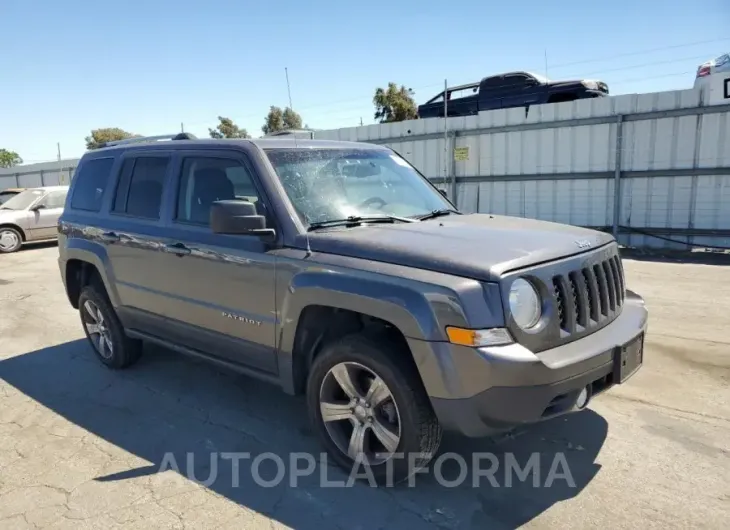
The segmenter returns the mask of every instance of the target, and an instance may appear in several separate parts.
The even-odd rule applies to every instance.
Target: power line
[[[596,58],[560,64],[551,66],[551,68],[562,68],[568,66],[606,61],[612,60],[618,58],[647,54],[656,52],[689,47],[699,45],[730,41],[730,37],[726,37],[724,38],[720,38],[702,41],[696,41],[691,43],[687,43],[667,46],[656,48],[640,50],[621,54],[617,54],[610,56],[606,56],[602,58]]]

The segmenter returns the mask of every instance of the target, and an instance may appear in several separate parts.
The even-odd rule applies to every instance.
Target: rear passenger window
[[[104,192],[108,183],[112,167],[114,162],[114,158],[99,158],[86,161],[80,168],[75,176],[74,191],[70,206],[74,209],[96,212],[100,211]]]
[[[179,185],[176,218],[179,221],[201,225],[209,225],[210,208],[213,202],[220,200],[242,200],[254,203],[260,215],[264,215],[262,207],[250,173],[238,160],[218,158],[190,157],[184,159]]]
[[[168,164],[170,159],[166,157],[139,157],[125,160],[122,169],[113,208],[113,212],[125,213],[131,216],[152,219],[159,219],[162,201],[162,197]]]

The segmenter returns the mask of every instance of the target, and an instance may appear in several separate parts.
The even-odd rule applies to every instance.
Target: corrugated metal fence
[[[535,218],[615,231],[622,243],[634,246],[685,248],[689,245],[730,247],[730,105],[702,106],[698,90],[620,96],[485,112],[477,116],[443,119],[428,119],[315,132],[315,138],[360,141],[387,144],[400,153],[440,187],[456,197],[458,208],[468,212],[487,212]],[[0,169],[0,188],[68,184],[78,159]]]
[[[315,132],[317,138],[347,140],[387,144],[410,161],[441,188],[457,198],[458,207],[464,211],[515,215],[616,231],[622,243],[634,246],[686,248],[685,244],[730,247],[730,105],[701,106],[699,91],[690,90],[621,96],[484,112],[477,116],[443,119],[437,118]]]
[[[79,160],[80,159],[67,159],[54,162],[24,165],[6,169],[0,169],[0,190],[10,188],[61,185],[69,184]]]

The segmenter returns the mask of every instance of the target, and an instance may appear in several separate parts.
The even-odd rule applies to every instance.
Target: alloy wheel
[[[83,305],[83,322],[86,330],[94,347],[101,357],[107,359],[111,358],[113,352],[112,337],[106,321],[97,305],[90,300],[86,300]]]
[[[370,465],[382,464],[391,458],[398,448],[401,437],[401,424],[399,411],[393,395],[387,385],[375,372],[359,363],[351,362],[342,362],[332,367],[325,376],[320,387],[319,399],[321,416],[328,434],[339,450],[354,460],[359,458]]]

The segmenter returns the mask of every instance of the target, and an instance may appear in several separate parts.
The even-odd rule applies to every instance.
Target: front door
[[[67,193],[66,189],[61,190],[53,190],[48,192],[36,203],[30,209],[28,217],[28,223],[27,238],[34,241],[55,238],[58,234],[58,221],[63,211]]]
[[[175,335],[170,339],[187,347],[264,372],[275,372],[275,257],[267,253],[269,246],[256,236],[214,234],[209,227],[210,208],[214,201],[235,199],[253,202],[264,216],[266,209],[256,186],[252,168],[241,152],[215,153],[206,151],[182,153],[174,179],[177,184],[166,232],[165,246],[162,253],[166,275],[157,287],[167,295],[163,314],[177,324],[169,328]]]

